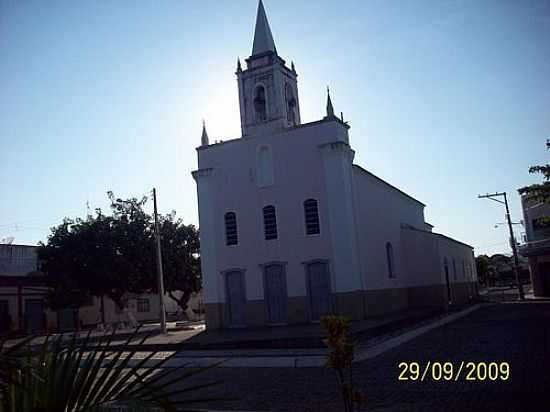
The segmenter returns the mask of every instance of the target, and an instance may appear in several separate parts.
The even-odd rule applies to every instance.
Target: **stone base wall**
[[[332,305],[333,313],[349,316],[353,320],[360,320],[412,308],[431,307],[446,310],[448,306],[447,285],[431,285],[429,286],[359,291],[333,294]],[[310,321],[307,296],[288,297],[288,324],[303,324]],[[226,303],[212,303],[205,304],[206,320],[206,326],[210,329],[219,329],[228,326],[228,309]],[[247,301],[247,325],[252,326],[268,325],[267,307],[264,300]],[[452,295],[452,304],[465,304],[471,301],[477,294],[476,284],[467,282],[465,283],[453,283],[451,287]]]

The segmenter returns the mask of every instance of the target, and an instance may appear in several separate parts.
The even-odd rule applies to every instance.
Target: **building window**
[[[276,218],[275,207],[271,205],[263,207],[264,229],[265,239],[270,240],[277,239],[278,236],[277,231],[277,225]]]
[[[386,246],[386,253],[388,272],[389,278],[395,278],[394,258],[393,251],[393,247],[391,243],[387,241]]]
[[[257,183],[259,187],[269,186],[273,184],[273,165],[272,154],[271,150],[269,146],[261,146],[258,151],[257,168]]]
[[[230,246],[238,244],[238,238],[237,225],[236,214],[233,212],[227,212],[225,215],[225,221],[226,241],[226,245]]]
[[[139,313],[150,312],[150,303],[148,298],[138,298],[137,301],[137,312]]]
[[[304,202],[304,211],[306,230],[306,235],[313,235],[320,234],[320,227],[318,209],[318,205],[317,200],[313,199],[309,199]]]
[[[296,99],[294,98],[294,94],[291,86],[287,83],[285,87],[285,95],[287,106],[287,120],[290,125],[295,125],[296,123],[296,116],[295,112],[296,104]]]
[[[462,273],[464,280],[466,277],[466,265],[464,259],[462,262]]]
[[[267,109],[265,93],[265,88],[262,86],[258,86],[255,91],[254,105],[256,117],[256,121],[260,122],[261,121],[265,121],[267,118]]]

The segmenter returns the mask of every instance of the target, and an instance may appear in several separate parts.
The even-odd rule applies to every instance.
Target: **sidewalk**
[[[324,351],[325,346],[323,342],[325,332],[319,323],[309,324],[217,330],[203,329],[199,327],[189,331],[171,331],[166,335],[158,334],[149,338],[141,345],[131,347],[143,351],[192,351],[206,357],[209,351],[222,351],[237,352],[241,355],[249,353],[264,353],[272,351],[280,351],[286,353],[296,353]],[[434,320],[458,311],[465,307],[454,307],[448,312],[427,308],[402,311],[380,317],[371,318],[366,320],[352,322],[350,328],[350,337],[359,344],[383,335],[412,327],[428,320]],[[123,350],[124,345],[117,345],[116,349]],[[116,343],[122,343],[119,339]]]
[[[326,348],[282,349],[218,349],[213,348],[208,350],[187,350],[159,352],[146,364],[152,365],[164,359],[168,358],[162,367],[166,368],[181,367],[207,367],[213,365],[223,368],[300,368],[323,367],[326,360]],[[454,321],[469,314],[484,305],[477,304],[427,318],[413,323],[407,317],[407,325],[399,328],[397,315],[393,322],[386,322],[385,325],[393,324],[394,328],[386,327],[383,334],[375,336],[369,333],[365,338],[357,343],[354,362],[360,362],[377,356],[438,327]],[[147,351],[135,354],[131,362],[137,363],[146,356]]]

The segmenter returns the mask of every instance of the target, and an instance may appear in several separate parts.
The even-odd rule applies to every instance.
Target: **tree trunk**
[[[187,311],[188,306],[188,302],[190,298],[192,292],[183,292],[181,298],[178,299],[173,293],[173,291],[169,291],[167,292],[169,296],[169,297],[175,301],[182,310],[184,316],[187,318],[186,309]]]

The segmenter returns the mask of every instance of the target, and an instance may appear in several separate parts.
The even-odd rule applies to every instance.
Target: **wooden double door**
[[[330,275],[327,262],[315,262],[307,265],[307,279],[308,293],[309,315],[311,321],[319,321],[322,317],[331,313],[332,312]]]
[[[264,266],[264,298],[267,308],[267,315],[269,323],[274,324],[282,324],[287,323],[288,317],[288,297],[286,281],[286,275],[284,266],[280,264],[273,264]]]
[[[228,325],[234,327],[238,327],[246,325],[246,298],[244,278],[244,272],[240,271],[231,271],[226,273],[226,291],[227,305]]]

